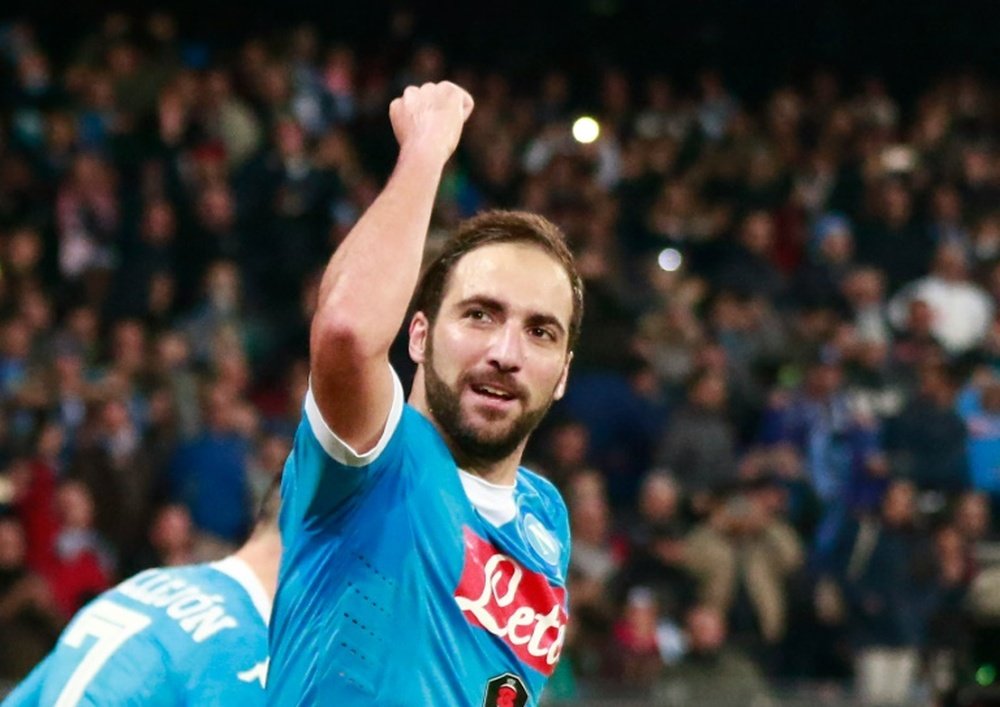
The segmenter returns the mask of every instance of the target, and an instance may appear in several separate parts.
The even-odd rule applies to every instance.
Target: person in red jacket
[[[111,586],[112,575],[110,556],[102,540],[94,528],[94,513],[93,500],[87,488],[81,482],[70,480],[62,483],[57,489],[56,506],[60,522],[60,529],[56,536],[51,558],[43,572],[51,586],[55,600],[60,610],[68,617],[74,614],[88,601]]]

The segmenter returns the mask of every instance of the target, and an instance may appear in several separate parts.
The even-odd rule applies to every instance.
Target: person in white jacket
[[[892,325],[899,330],[904,329],[911,302],[919,300],[925,302],[933,313],[932,333],[949,354],[958,355],[970,350],[983,341],[989,331],[994,315],[994,306],[989,294],[969,277],[965,255],[961,248],[954,244],[943,244],[937,250],[930,275],[907,284],[889,302],[889,315]]]

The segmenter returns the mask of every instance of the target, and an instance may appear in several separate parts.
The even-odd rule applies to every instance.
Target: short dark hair
[[[255,519],[253,532],[274,528],[277,526],[281,500],[281,484],[282,476],[280,472],[270,481],[258,507]]]
[[[572,350],[578,338],[583,314],[583,285],[564,235],[557,225],[539,215],[522,211],[489,210],[461,223],[438,255],[426,268],[417,287],[413,302],[415,311],[422,311],[432,323],[439,312],[451,273],[460,259],[467,254],[483,246],[502,243],[522,243],[535,246],[553,257],[564,269],[571,285],[573,305],[568,334],[568,350]]]

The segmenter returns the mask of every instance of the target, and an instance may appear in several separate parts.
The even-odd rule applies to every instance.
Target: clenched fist
[[[418,151],[422,154],[440,159],[442,163],[448,159],[457,147],[463,126],[473,109],[473,99],[465,90],[450,82],[427,83],[419,87],[411,86],[406,88],[402,96],[392,101],[389,111],[391,123],[401,152]]]

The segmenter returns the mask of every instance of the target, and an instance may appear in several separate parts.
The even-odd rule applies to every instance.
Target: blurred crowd
[[[244,39],[231,46],[187,41],[170,14],[110,15],[68,47],[47,46],[29,22],[0,27],[0,679],[17,680],[45,653],[70,615],[95,594],[137,570],[219,557],[243,540],[257,498],[284,463],[308,381],[308,327],[321,267],[381,187],[395,156],[386,105],[405,85],[449,78],[468,88],[478,103],[441,189],[432,224],[431,249],[461,219],[486,208],[521,208],[545,214],[565,229],[587,283],[585,318],[568,391],[533,439],[528,458],[562,488],[574,534],[571,574],[573,628],[550,695],[569,698],[610,682],[662,705],[769,704],[773,686],[795,680],[854,686],[871,702],[906,704],[923,690],[947,696],[964,684],[993,682],[982,666],[981,628],[1000,612],[991,554],[1000,479],[1000,86],[971,72],[929,78],[923,93],[903,105],[877,76],[853,80],[821,68],[748,103],[711,66],[680,82],[663,66],[637,76],[609,65],[582,74],[552,66],[515,79],[494,68],[451,61],[445,47],[422,42],[399,21],[373,46],[339,43],[311,24]],[[573,139],[572,121],[585,113],[597,120],[601,134],[589,144]],[[394,358],[405,380],[410,371],[402,345]]]

